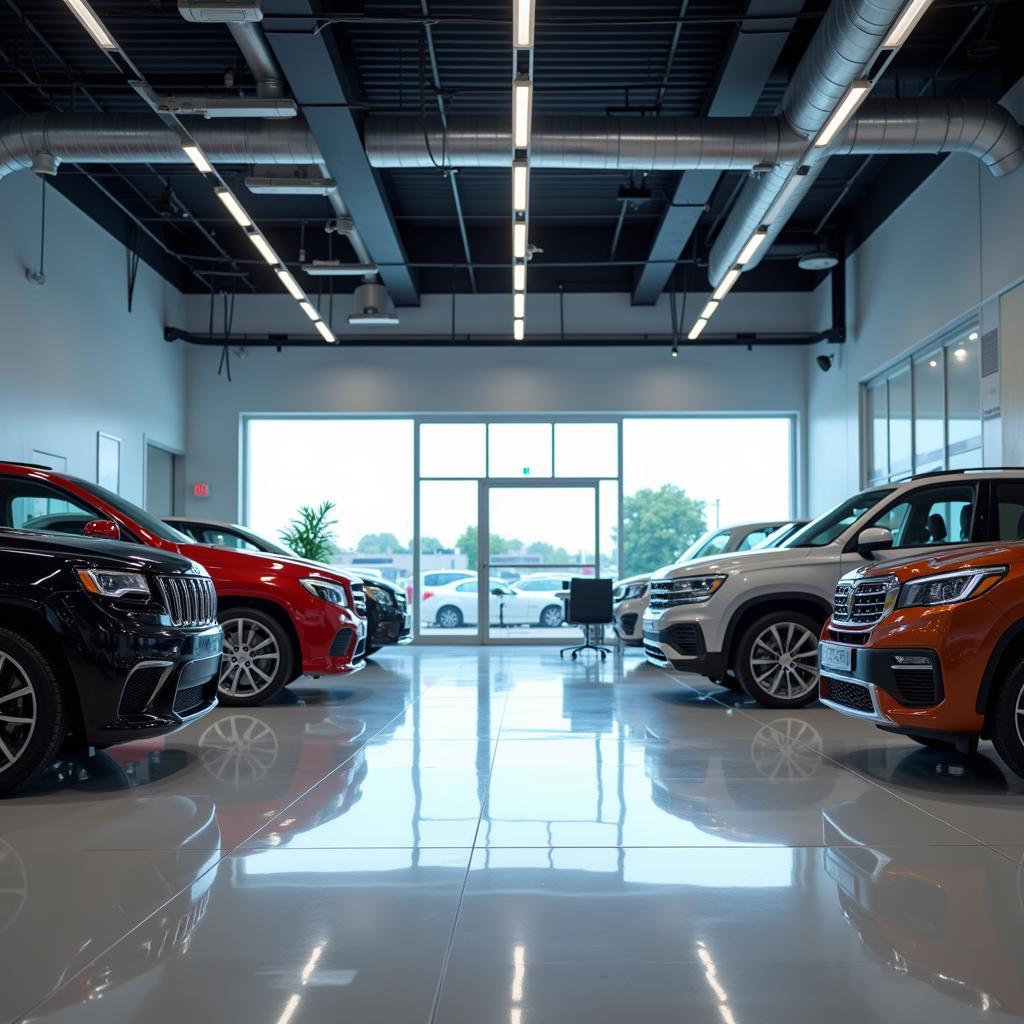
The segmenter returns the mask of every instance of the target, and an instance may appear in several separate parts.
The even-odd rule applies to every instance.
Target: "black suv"
[[[215,590],[206,569],[188,559],[132,544],[99,539],[0,529],[0,796],[45,771],[65,745],[97,748],[173,731],[215,707],[223,635],[217,622]]]

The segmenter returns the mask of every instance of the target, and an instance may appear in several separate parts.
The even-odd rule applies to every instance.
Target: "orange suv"
[[[991,739],[997,752],[1014,772],[1024,777],[1024,542],[870,565],[843,576],[836,587],[832,616],[825,624],[819,649],[822,702],[838,712],[870,721],[885,730],[903,734],[927,746],[973,754],[980,738]]]

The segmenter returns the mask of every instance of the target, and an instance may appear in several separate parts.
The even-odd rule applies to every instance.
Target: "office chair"
[[[598,579],[576,578],[570,581],[566,618],[567,624],[583,626],[585,642],[581,645],[562,649],[560,653],[561,658],[567,651],[572,653],[572,659],[576,660],[581,651],[589,649],[599,652],[603,661],[610,652],[607,648],[593,644],[590,639],[589,627],[593,625],[607,625],[613,622],[613,603],[612,599],[613,583],[612,579]]]

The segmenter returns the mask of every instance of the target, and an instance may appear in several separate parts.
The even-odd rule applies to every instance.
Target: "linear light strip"
[[[740,276],[741,271],[734,267],[724,277],[712,294],[712,300],[720,303],[731,290]]]
[[[534,43],[534,0],[513,0],[513,45],[515,49],[531,49]]]
[[[819,149],[828,146],[838,133],[842,130],[871,90],[873,84],[865,80],[857,80],[850,85],[843,97],[831,114],[814,140],[814,146]]]
[[[529,145],[532,116],[532,84],[528,79],[518,78],[514,81],[513,96],[513,144],[515,149],[526,149]]]
[[[692,341],[698,338],[708,324],[708,319],[701,317],[703,318],[698,319],[688,334],[688,340]]]
[[[927,10],[931,4],[932,0],[910,0],[903,9],[883,43],[883,47],[892,49],[902,46],[920,19]]]
[[[224,187],[217,187],[214,192],[239,226],[244,228],[248,228],[252,226],[252,221],[238,200],[228,188]]]
[[[99,47],[105,50],[115,50],[119,47],[86,0],[65,0],[66,5],[93,39]]]
[[[207,174],[214,172],[212,166],[206,158],[199,146],[194,144],[183,144],[182,148],[191,161],[200,173]]]

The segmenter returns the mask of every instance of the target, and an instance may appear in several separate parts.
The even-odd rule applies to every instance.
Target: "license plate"
[[[848,647],[822,642],[819,646],[819,666],[821,670],[831,669],[849,672],[852,667],[852,650]]]

